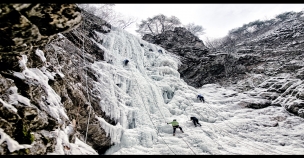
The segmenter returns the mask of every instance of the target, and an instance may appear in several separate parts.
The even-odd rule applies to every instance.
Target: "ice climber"
[[[195,126],[196,128],[197,126],[197,124],[201,126],[201,125],[196,117],[190,117],[190,121],[191,119],[192,121]]]
[[[177,129],[178,127],[183,134],[184,132],[181,127],[180,128],[178,121],[177,123],[176,119],[173,119],[173,121],[166,124],[172,124],[173,130],[173,136],[175,136],[176,127]]]
[[[125,66],[128,64],[129,60],[127,59],[125,59],[124,62]]]
[[[197,99],[200,99],[198,100],[203,101],[204,104],[205,102],[204,98],[200,93],[197,97]]]

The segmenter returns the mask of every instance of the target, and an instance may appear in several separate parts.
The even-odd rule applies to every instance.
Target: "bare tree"
[[[168,30],[173,30],[173,29],[181,24],[180,20],[176,17],[175,16],[167,17],[164,15],[162,13],[151,18],[147,18],[147,20],[142,20],[140,24],[137,24],[138,29],[135,31],[137,32],[141,35],[150,34],[154,36]]]
[[[186,25],[183,26],[194,35],[197,36],[205,34],[204,30],[205,30],[202,26],[194,24],[195,23],[190,23]]]
[[[151,19],[155,24],[156,33],[158,34],[164,31],[165,30],[165,26],[166,16],[162,14],[158,14],[160,15],[155,16]]]
[[[115,21],[118,17],[117,13],[115,12],[113,8],[116,5],[112,4],[99,4],[95,6],[99,7],[98,8],[95,13],[94,15],[95,15],[101,18],[111,24],[112,24],[112,21]]]
[[[117,27],[124,29],[128,27],[132,24],[136,22],[137,20],[138,19],[133,17],[130,17],[126,18],[122,19],[124,20],[121,19],[117,20],[117,25],[116,23]]]
[[[110,24],[115,27],[118,27],[124,29],[130,26],[131,24],[136,22],[137,20],[136,18],[132,17],[127,17],[123,15],[120,13],[117,12],[112,8],[116,5],[114,4],[109,3],[107,4],[94,4],[96,5],[88,4],[77,4],[79,7],[94,15],[95,15],[106,21]]]
[[[78,7],[83,9],[87,11],[87,12],[91,14],[95,14],[95,13],[97,9],[95,6],[88,4],[77,4]]]
[[[214,39],[210,40],[207,36],[205,41],[204,41],[206,46],[212,50],[214,50],[215,52],[215,50],[220,48],[223,44],[223,39],[222,38]]]
[[[181,25],[181,24],[180,20],[176,17],[174,16],[172,16],[165,21],[165,30],[172,30],[176,27]]]
[[[136,24],[138,25],[136,26],[140,28],[134,31],[138,32],[140,35],[148,34],[152,34],[153,36],[157,35],[154,33],[154,29],[152,29],[151,24],[151,18],[146,19],[148,20],[142,20],[140,24]]]

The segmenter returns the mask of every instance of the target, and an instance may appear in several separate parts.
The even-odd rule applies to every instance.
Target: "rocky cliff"
[[[269,105],[280,106],[284,107],[288,111],[293,114],[303,117],[304,104],[303,95],[303,74],[304,66],[303,62],[304,56],[303,50],[304,38],[303,21],[304,23],[304,11],[300,12],[288,12],[278,15],[273,19],[262,21],[255,21],[230,31],[230,32],[226,39],[230,39],[223,43],[221,51],[226,51],[228,47],[237,56],[256,56],[256,63],[251,66],[245,66],[246,70],[246,79],[239,82],[238,89],[241,91],[246,91],[253,96],[259,98],[263,98],[269,100]]]
[[[94,123],[94,115],[101,116],[110,123],[115,124],[114,121],[106,117],[96,102],[100,100],[97,96],[99,94],[88,94],[87,88],[93,86],[91,80],[96,80],[91,69],[86,66],[96,60],[103,60],[103,53],[95,50],[96,46],[89,38],[95,35],[90,31],[94,29],[104,32],[109,31],[110,27],[107,23],[84,13],[74,4],[1,4],[0,25],[1,30],[0,49],[1,53],[0,68],[1,95],[0,102],[0,127],[8,136],[16,141],[20,144],[31,144],[31,148],[21,145],[18,150],[14,149],[8,141],[4,142],[0,145],[0,155],[14,155],[18,154],[35,155],[45,154],[54,152],[55,148],[58,143],[55,138],[59,135],[53,132],[59,129],[63,130],[70,126],[74,129],[69,134],[69,142],[60,144],[65,149],[62,153],[69,153],[69,143],[74,143],[76,136],[90,145],[98,152],[102,153],[111,145],[109,136],[107,136],[104,130]],[[89,117],[91,122],[90,130],[86,133],[88,119]],[[67,36],[65,37],[57,33],[62,33]],[[54,107],[62,110],[56,111]],[[87,43],[83,48],[83,42]],[[88,117],[90,111],[92,116]],[[52,99],[51,96],[58,96]],[[99,109],[96,113],[94,109]],[[4,134],[1,139],[5,139]]]
[[[221,39],[222,44],[215,48],[207,48],[204,43],[185,29],[181,28],[177,28],[173,31],[167,31],[161,34],[155,36],[147,35],[143,36],[143,39],[163,47],[174,54],[181,56],[182,62],[178,69],[182,77],[188,84],[198,88],[205,84],[216,83],[226,86],[234,86],[241,92],[245,92],[250,91],[254,97],[260,97],[269,101],[256,105],[252,105],[256,103],[248,103],[247,107],[261,108],[272,105],[285,107],[289,112],[303,117],[304,100],[303,102],[301,87],[303,87],[303,61],[304,57],[303,48],[304,41],[303,30],[303,22],[304,18],[303,13],[288,12],[278,15],[276,18],[264,21],[255,21],[230,31],[229,35]]]
[[[225,84],[228,79],[232,82],[242,79],[244,77],[245,71],[244,62],[247,66],[256,63],[255,56],[246,56],[238,58],[226,52],[219,53],[210,49],[204,45],[203,41],[198,38],[184,28],[180,27],[176,27],[173,31],[169,30],[155,36],[147,34],[143,36],[143,39],[149,42],[160,45],[167,50],[179,56],[181,60],[181,64],[178,70],[181,75],[182,80],[183,79],[190,85],[197,88],[205,84],[214,83],[218,83]]]

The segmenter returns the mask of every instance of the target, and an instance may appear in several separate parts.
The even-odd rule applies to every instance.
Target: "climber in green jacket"
[[[173,121],[166,124],[172,124],[173,130],[173,136],[175,136],[176,127],[177,128],[179,128],[182,133],[184,133],[182,129],[179,125],[179,123],[175,120],[177,119],[173,119]]]

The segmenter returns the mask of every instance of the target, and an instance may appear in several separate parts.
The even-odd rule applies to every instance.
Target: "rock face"
[[[51,43],[52,46],[43,50],[47,52],[52,52],[56,51],[58,53],[58,49],[63,48],[62,53],[61,53],[57,54],[62,73],[68,75],[63,78],[59,78],[51,84],[54,89],[63,99],[63,103],[70,119],[75,119],[77,124],[76,130],[78,131],[80,135],[85,136],[86,132],[89,111],[88,108],[90,102],[92,107],[91,116],[89,121],[90,123],[88,127],[87,138],[86,143],[93,147],[99,154],[103,154],[111,145],[111,139],[100,125],[94,116],[98,116],[102,118],[110,124],[116,125],[116,122],[107,116],[100,107],[100,103],[102,99],[100,96],[105,96],[102,92],[96,91],[90,91],[87,93],[88,89],[94,89],[94,83],[98,80],[93,69],[89,67],[94,61],[104,60],[104,52],[92,41],[102,42],[102,39],[99,39],[95,31],[106,33],[110,31],[111,27],[108,23],[97,17],[82,10],[82,15],[84,16],[82,24],[77,28],[69,32],[63,34],[65,38],[59,38]],[[55,58],[57,56],[47,56],[47,59]],[[52,61],[51,65],[57,65],[56,61]],[[54,52],[49,54],[55,54]]]
[[[168,51],[178,55],[186,58],[195,56],[197,57],[201,57],[208,52],[208,49],[200,39],[192,34],[192,33],[186,30],[185,28],[181,27],[176,27],[173,31],[169,30],[155,36],[153,36],[149,34],[143,35],[143,39],[152,43],[154,43],[161,46],[167,50]]]
[[[239,57],[234,56],[229,53],[225,52],[221,53],[213,52],[208,48],[204,44],[199,38],[195,36],[184,28],[180,27],[176,27],[173,31],[166,31],[161,34],[154,36],[148,34],[143,36],[143,39],[154,44],[158,44],[164,48],[168,51],[173,53],[179,56],[182,62],[178,70],[181,75],[181,78],[185,80],[188,84],[194,87],[198,88],[205,84],[218,83],[225,84],[227,80],[234,82],[243,78],[246,71],[246,66],[250,66],[256,64],[258,61],[258,56],[251,55],[247,55]]]
[[[54,35],[57,33],[71,30],[73,28],[78,25],[81,20],[81,14],[79,9],[76,5],[66,4],[56,4],[48,3],[46,4],[43,3],[39,4],[0,4],[1,11],[0,16],[1,21],[0,28],[1,29],[0,36],[1,36],[0,43],[1,61],[0,70],[7,70],[7,69],[19,71],[18,64],[18,56],[25,54],[30,54],[31,51],[48,43],[48,41],[52,40]]]
[[[74,143],[77,138],[94,148],[98,154],[103,154],[112,145],[111,136],[104,131],[96,117],[103,118],[109,125],[116,125],[116,121],[107,116],[100,105],[101,99],[109,101],[99,96],[106,96],[107,91],[92,91],[94,84],[98,79],[94,74],[98,74],[89,66],[95,61],[104,60],[104,52],[98,47],[97,43],[102,43],[102,39],[100,39],[95,30],[99,33],[106,33],[111,30],[111,26],[106,22],[99,18],[80,9],[74,4],[45,4],[0,4],[1,13],[0,18],[2,22],[0,24],[2,39],[1,37],[0,48],[1,57],[0,64],[0,127],[7,135],[20,144],[30,144],[32,148],[22,148],[19,150],[9,151],[9,145],[5,142],[0,144],[0,155],[42,155],[51,153],[55,151],[58,144],[57,139],[59,130],[63,131],[72,125],[73,129],[69,134],[68,142],[59,144],[64,148],[63,154],[69,153],[68,143]],[[51,109],[55,106],[65,113],[55,112]],[[38,73],[39,77],[30,75],[34,72]],[[50,98],[50,96],[57,96],[57,98]],[[43,80],[47,82],[40,82]]]
[[[251,66],[246,68],[246,79],[239,81],[238,88],[241,92],[246,91],[254,97],[266,99],[270,101],[270,105],[283,107],[289,112],[303,118],[303,110],[304,110],[302,94],[303,88],[303,72],[304,66],[303,61],[304,57],[303,48],[304,44],[303,25],[304,19],[303,12],[287,12],[279,15],[275,18],[270,20],[253,22],[231,31],[227,38],[233,39],[231,40],[235,42],[224,42],[221,51],[225,51],[229,46],[235,52],[236,56],[257,56],[257,62]]]
[[[182,78],[190,85],[197,87],[201,86],[202,84],[196,82],[200,82],[198,78],[196,77],[195,73],[199,72],[200,68],[199,64],[202,62],[200,58],[206,56],[208,49],[200,39],[184,28],[182,27],[176,27],[173,31],[169,30],[155,36],[153,36],[149,34],[147,34],[143,36],[143,40],[145,40],[151,43],[159,45],[164,48],[168,51],[173,53],[179,56],[182,62],[179,69],[179,73],[180,73]]]
[[[57,33],[68,31],[79,26],[82,18],[80,9],[74,4],[51,4],[0,4],[1,33],[0,52],[0,94],[0,128],[10,137],[15,140],[20,144],[31,144],[32,148],[10,151],[7,142],[0,144],[0,154],[3,155],[30,155],[43,154],[54,151],[56,143],[56,138],[52,135],[52,131],[63,126],[70,121],[63,117],[61,122],[46,112],[45,109],[51,106],[45,96],[48,96],[47,88],[36,80],[22,73],[28,68],[36,68],[36,70],[44,72],[48,71],[53,72],[59,68],[45,64],[39,56],[37,49],[43,49],[52,40],[56,38]],[[55,78],[49,81],[55,90],[59,90],[58,85],[66,81],[62,80],[59,73],[55,73]],[[72,93],[75,91],[70,89],[69,85],[60,88],[66,89],[60,94],[67,95],[66,91]],[[53,58],[45,60],[54,60],[56,55],[49,52],[48,57]],[[23,65],[19,62],[28,59],[27,65]],[[67,103],[64,106],[72,105]]]

